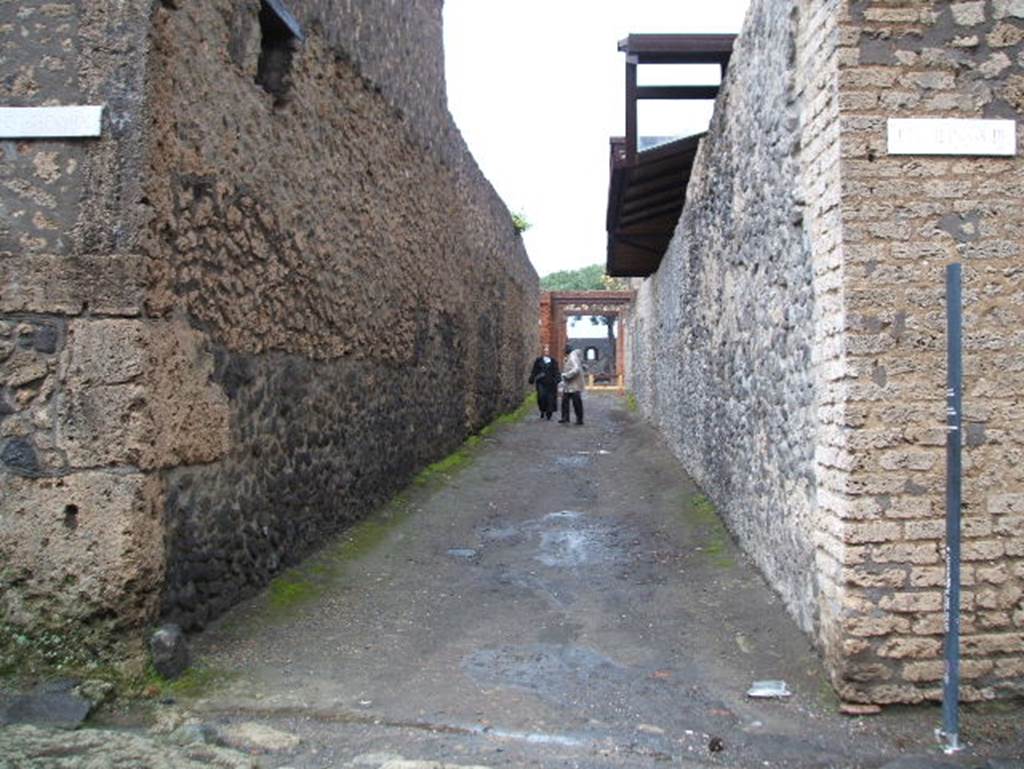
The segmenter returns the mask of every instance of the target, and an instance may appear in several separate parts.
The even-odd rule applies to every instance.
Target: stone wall
[[[131,0],[121,3],[0,3],[0,101],[6,105],[105,104],[103,138],[96,140],[5,140],[0,143],[0,488],[0,648],[9,652],[11,640],[57,664],[92,659],[98,647],[141,617],[153,616],[159,607],[159,591],[138,589],[156,584],[164,574],[160,480],[133,462],[113,462],[109,456],[130,421],[155,426],[142,379],[153,374],[139,357],[141,336],[127,350],[97,341],[105,328],[141,329],[145,286],[144,266],[134,242],[138,221],[135,205],[143,175],[143,83],[149,2]],[[83,424],[106,417],[103,430],[81,444]]]
[[[630,385],[644,413],[655,420],[686,467],[719,507],[742,545],[752,554],[805,629],[814,627],[817,601],[812,533],[816,482],[813,439],[818,423],[813,355],[817,318],[813,246],[805,230],[822,214],[818,197],[806,209],[807,193],[801,179],[805,104],[814,97],[796,76],[797,36],[802,18],[775,3],[754,2],[737,43],[707,139],[700,146],[678,231],[657,273],[641,285],[628,329]]]
[[[491,418],[519,404],[536,342],[537,279],[506,209],[479,171],[446,111],[439,1],[368,6],[309,1],[288,3],[303,29],[304,40],[282,38],[255,1],[183,0],[83,10],[77,5],[0,6],[0,33],[12,41],[3,54],[20,66],[18,77],[2,81],[24,103],[106,103],[103,138],[81,143],[25,141],[5,144],[0,204],[20,207],[0,235],[3,465],[0,480],[17,492],[4,497],[0,532],[5,636],[40,637],[47,615],[55,628],[69,622],[88,657],[126,628],[134,632],[161,615],[195,628],[264,584],[270,576],[388,497],[421,467],[448,452]],[[57,64],[38,54],[37,41],[66,57]]]
[[[630,330],[630,386],[796,617],[821,645],[838,692],[846,699],[886,703],[939,698],[942,675],[945,397],[944,265],[960,259],[966,274],[964,697],[975,700],[1020,691],[1024,674],[1024,582],[1020,412],[1021,344],[1020,159],[891,157],[886,154],[886,117],[1019,117],[1024,8],[1013,2],[791,2],[764,0],[753,3],[690,184],[679,228],[659,271],[641,285]]]

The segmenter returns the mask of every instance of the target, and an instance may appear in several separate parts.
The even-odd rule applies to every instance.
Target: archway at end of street
[[[571,319],[587,317],[600,318],[609,332],[605,334],[606,343],[614,346],[603,355],[595,343],[596,359],[585,360],[585,364],[595,364],[600,360],[604,365],[587,366],[593,370],[588,373],[588,387],[624,391],[627,370],[625,320],[632,306],[634,295],[633,291],[567,291],[563,292],[542,292],[540,302],[540,349],[547,345],[554,356],[560,356],[569,338],[568,325]],[[574,345],[586,349],[588,339],[573,339]]]

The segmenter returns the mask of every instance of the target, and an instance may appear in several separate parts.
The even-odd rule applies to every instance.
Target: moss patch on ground
[[[143,680],[139,682],[138,695],[152,697],[166,697],[197,698],[209,693],[238,677],[236,674],[203,666],[194,666],[185,671],[180,677],[172,680],[166,679],[149,666]]]
[[[414,477],[413,483],[418,486],[425,486],[452,475],[467,465],[472,460],[472,450],[479,441],[478,436],[469,436],[478,440],[470,444],[469,439],[453,453],[427,466]]]
[[[689,518],[698,524],[703,536],[701,544],[702,551],[716,567],[724,568],[730,568],[736,565],[729,548],[730,538],[729,533],[709,498],[701,494],[685,499],[684,504]]]
[[[282,608],[314,597],[318,592],[316,587],[312,582],[290,571],[274,579],[269,586],[269,602],[272,608]]]
[[[475,438],[478,442],[481,437],[488,437],[492,435],[501,427],[517,423],[523,420],[526,416],[537,408],[537,397],[536,392],[531,392],[516,409],[508,413],[500,415],[493,420],[479,431],[478,436],[470,436],[469,441]]]
[[[377,548],[410,513],[407,495],[399,494],[386,505],[367,518],[352,525],[322,550],[306,559],[303,563],[285,570],[271,581],[266,593],[268,616],[273,619],[290,616],[297,609],[320,597],[330,586],[338,581],[350,563]]]
[[[638,409],[638,402],[634,393],[630,391],[625,393],[624,399],[627,411],[632,412],[636,412]]]
[[[176,680],[166,682],[162,688],[165,693],[178,696],[195,698],[223,685],[233,679],[235,675],[227,672],[203,667],[192,667]]]
[[[415,476],[413,483],[418,486],[429,485],[438,481],[445,481],[472,461],[474,453],[484,438],[491,437],[502,427],[520,422],[529,413],[536,408],[536,393],[530,393],[514,411],[500,415],[482,428],[475,434],[469,436],[460,447],[449,455],[426,467]]]

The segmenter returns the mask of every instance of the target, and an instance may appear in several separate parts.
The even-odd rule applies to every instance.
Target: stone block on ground
[[[158,628],[153,634],[150,640],[150,649],[153,665],[157,672],[166,679],[174,679],[183,674],[190,664],[190,656],[185,634],[179,626],[174,624],[165,624]]]
[[[63,730],[75,730],[85,721],[94,704],[78,694],[52,686],[43,685],[30,693],[10,696],[0,700],[0,726],[21,724],[40,726]]]

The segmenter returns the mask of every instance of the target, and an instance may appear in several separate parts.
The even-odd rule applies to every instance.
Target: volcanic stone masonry
[[[961,260],[965,274],[965,410],[962,693],[969,700],[1024,693],[1024,368],[1024,166],[1019,157],[889,156],[886,141],[887,118],[947,117],[1020,119],[1024,104],[1024,2],[1009,0],[954,2],[754,0],[728,69],[708,136],[702,143],[678,229],[658,272],[641,284],[628,326],[630,383],[645,414],[654,420],[797,619],[821,646],[838,693],[846,700],[885,703],[939,699],[943,674],[945,363],[944,266]]]
[[[298,24],[261,0],[128,0],[120,3],[0,3],[0,97],[5,105],[103,104],[101,139],[0,141],[0,485],[1,647],[32,649],[52,662],[79,662],[137,652],[143,631],[161,617],[196,629],[401,488],[419,468],[451,451],[472,431],[521,402],[528,363],[536,349],[538,284],[508,212],[476,166],[446,109],[440,0],[286,3]]]

